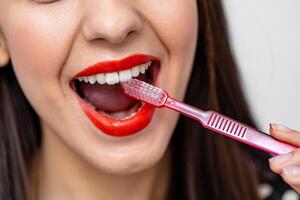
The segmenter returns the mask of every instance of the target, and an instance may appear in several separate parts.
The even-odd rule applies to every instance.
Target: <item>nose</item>
[[[132,6],[126,5],[126,3],[121,4],[116,1],[96,0],[86,2],[95,2],[87,6],[86,15],[82,25],[82,34],[85,39],[89,41],[100,40],[108,42],[112,44],[116,44],[120,43],[125,40],[128,36],[132,34],[137,33],[142,29],[142,20],[138,12]]]

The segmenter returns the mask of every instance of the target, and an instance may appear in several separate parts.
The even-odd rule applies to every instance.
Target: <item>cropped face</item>
[[[172,96],[180,100],[184,97],[192,66],[196,44],[198,27],[197,14],[196,0],[45,0],[0,0],[0,18],[1,38],[0,65],[4,66],[9,55],[15,73],[24,93],[39,116],[43,127],[43,144],[49,144],[49,149],[59,146],[65,146],[78,157],[102,171],[115,174],[127,174],[145,170],[159,161],[163,156],[167,148],[178,118],[178,113],[164,109],[157,109],[128,97],[120,91],[120,83],[135,78],[148,82],[164,89]],[[50,142],[48,138],[57,138]]]

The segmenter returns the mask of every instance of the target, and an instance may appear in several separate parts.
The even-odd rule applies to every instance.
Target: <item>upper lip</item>
[[[150,61],[156,61],[160,62],[158,58],[154,56],[145,54],[134,54],[119,60],[109,61],[105,61],[97,63],[86,68],[75,75],[75,78],[79,77],[88,76],[101,73],[106,73],[120,71],[132,68],[133,67],[139,65],[144,64]]]

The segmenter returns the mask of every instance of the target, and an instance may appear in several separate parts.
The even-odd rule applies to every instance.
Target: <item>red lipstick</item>
[[[129,69],[135,66],[147,63],[149,61],[155,61],[159,62],[158,58],[153,56],[142,54],[135,54],[120,60],[112,61],[106,61],[98,63],[95,64],[78,73],[75,77],[76,78],[77,77],[88,76],[100,73],[104,73],[120,71]]]
[[[136,133],[140,131],[146,127],[150,122],[152,118],[154,110],[154,107],[148,104],[145,104],[137,114],[133,117],[125,120],[121,120],[115,119],[100,113],[94,110],[86,103],[80,98],[78,98],[81,107],[87,116],[94,125],[99,129],[106,134],[113,136],[128,136]]]
[[[139,109],[135,115],[129,118],[123,119],[119,119],[113,118],[107,115],[100,111],[99,112],[95,110],[89,105],[77,94],[76,95],[80,106],[83,111],[91,122],[100,130],[104,133],[111,136],[117,136],[122,137],[132,135],[140,131],[146,127],[150,122],[152,118],[155,108],[149,104],[145,104]],[[135,54],[120,60],[112,61],[106,61],[95,64],[85,69],[77,74],[74,78],[93,75],[101,73],[115,72],[133,68],[135,66],[139,65],[144,64],[150,61],[155,61],[159,64],[159,59],[153,56],[142,54]]]

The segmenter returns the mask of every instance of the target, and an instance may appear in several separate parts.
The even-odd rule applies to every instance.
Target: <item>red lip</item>
[[[150,122],[152,118],[155,108],[149,104],[145,104],[136,114],[136,115],[128,119],[121,120],[115,119],[94,110],[83,100],[76,94],[80,106],[91,122],[99,129],[104,133],[111,136],[116,136],[120,137],[132,135],[140,131],[146,127]],[[79,77],[92,75],[100,73],[111,72],[119,71],[129,69],[135,66],[146,63],[149,61],[155,61],[159,62],[159,59],[153,56],[142,54],[136,54],[125,58],[121,60],[113,61],[107,61],[95,64],[78,73],[75,78]]]
[[[136,133],[140,131],[146,127],[150,122],[152,118],[154,111],[154,107],[148,104],[145,104],[141,110],[133,117],[125,120],[117,120],[102,114],[94,110],[79,97],[78,98],[81,107],[87,116],[94,125],[103,132],[108,135],[122,137],[131,135]]]
[[[129,69],[135,66],[147,63],[149,61],[155,61],[159,62],[158,58],[153,56],[142,54],[135,54],[120,60],[112,61],[106,61],[95,64],[78,73],[75,77],[75,78],[84,76],[88,76],[100,73],[114,72]]]

